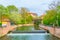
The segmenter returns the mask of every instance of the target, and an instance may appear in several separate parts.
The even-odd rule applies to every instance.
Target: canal
[[[52,34],[46,33],[12,33],[10,34],[9,34],[1,38],[0,39],[1,40],[60,40],[60,39],[56,37],[51,35]]]
[[[47,31],[40,29],[42,30],[34,30],[34,27],[21,27],[23,28],[18,28],[14,31],[13,32],[8,34],[5,36],[0,38],[0,40],[60,40],[60,39],[56,37],[51,35],[52,34],[45,32]]]

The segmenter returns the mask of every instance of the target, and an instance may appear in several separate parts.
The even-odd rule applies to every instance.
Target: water
[[[23,26],[21,27],[17,27],[16,31],[30,31],[35,30],[34,27],[35,26]]]
[[[0,39],[1,40],[60,40],[60,39],[57,38],[52,36],[52,35],[45,33],[16,33],[12,34],[8,34],[8,35],[1,38]]]
[[[22,28],[19,28],[16,30],[17,31],[17,33],[14,32],[14,33],[11,33],[1,38],[0,38],[0,40],[60,40],[59,38],[52,36],[51,34],[48,33],[42,33],[43,31],[42,32],[40,31],[39,30],[37,31],[38,32],[38,31],[41,32],[41,33],[20,33],[22,31],[23,32],[23,31],[29,32],[30,31],[31,32],[31,31],[35,31],[33,27],[22,27]],[[18,33],[19,30],[19,33]]]

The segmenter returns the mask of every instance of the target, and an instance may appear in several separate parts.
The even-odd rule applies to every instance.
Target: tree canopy
[[[10,21],[16,24],[23,24],[28,23],[32,23],[33,16],[32,18],[31,14],[27,13],[30,12],[27,8],[22,7],[21,10],[16,7],[17,6],[11,5],[10,5],[6,7],[2,5],[0,5],[0,21],[3,16],[7,17]]]

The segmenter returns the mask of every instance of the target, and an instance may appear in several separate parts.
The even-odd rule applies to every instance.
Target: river
[[[46,33],[46,31],[45,32],[41,30],[36,31],[34,30],[34,27],[22,27],[22,28],[18,28],[15,32],[12,32],[13,33],[8,34],[5,36],[4,37],[0,38],[0,40],[60,40],[59,38],[56,37],[51,35],[52,34]],[[22,31],[22,34],[21,31]],[[16,31],[18,31],[16,32]],[[38,32],[36,33],[36,32]],[[25,31],[26,31],[26,32]],[[25,32],[25,33],[24,32]]]
[[[9,34],[1,38],[0,39],[1,40],[60,40],[59,38],[55,37],[48,33],[12,33],[10,34]]]

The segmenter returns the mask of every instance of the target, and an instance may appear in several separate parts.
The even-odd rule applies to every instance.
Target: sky
[[[29,9],[31,12],[36,13],[39,15],[41,15],[45,13],[45,11],[49,9],[49,4],[50,4],[54,1],[52,0],[0,0],[0,4],[6,6],[10,5],[14,5],[19,8],[21,7],[25,7]]]

